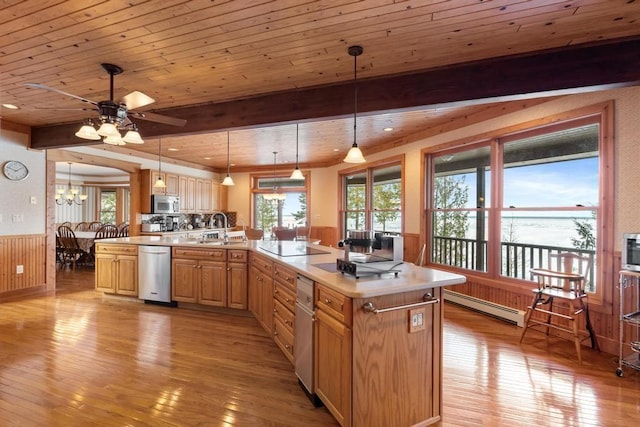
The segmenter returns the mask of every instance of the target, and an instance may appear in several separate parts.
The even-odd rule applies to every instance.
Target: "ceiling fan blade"
[[[182,127],[186,125],[186,120],[162,115],[154,113],[148,112],[129,112],[129,115],[142,119],[151,121],[159,123]]]
[[[25,83],[26,86],[28,86],[49,91],[58,93],[67,96],[77,99],[83,102],[89,103],[97,106],[97,102],[89,100],[85,98],[62,91],[57,89],[46,86],[41,84],[33,83]]]
[[[41,110],[51,110],[70,111],[90,111],[94,112],[98,110],[95,108],[52,108],[38,107],[34,107],[34,109]]]
[[[141,92],[137,91],[133,91],[123,97],[123,101],[126,105],[128,110],[131,110],[145,106],[155,102],[154,99]]]

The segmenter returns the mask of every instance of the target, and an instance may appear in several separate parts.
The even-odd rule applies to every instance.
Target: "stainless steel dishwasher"
[[[159,246],[139,246],[138,251],[138,277],[139,293],[138,297],[146,302],[158,302],[171,304],[171,247]]]
[[[294,353],[295,371],[301,385],[315,406],[321,406],[321,402],[314,392],[314,344],[314,284],[312,280],[298,274],[297,279],[297,292],[295,310]]]

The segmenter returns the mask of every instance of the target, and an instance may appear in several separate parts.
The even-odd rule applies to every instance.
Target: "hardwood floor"
[[[12,301],[0,304],[0,425],[15,426],[102,426],[141,425],[184,426],[202,425],[221,426],[334,426],[335,421],[325,408],[314,408],[299,388],[290,363],[252,317],[155,306],[102,295],[93,290],[93,272],[79,269],[75,272],[58,271],[58,295]],[[528,336],[524,345],[518,345],[519,328],[449,304],[445,310],[443,407],[443,426],[612,426],[637,425],[640,420],[640,373],[626,368],[623,379],[615,376],[616,357],[585,349],[583,366],[577,365],[572,342]]]

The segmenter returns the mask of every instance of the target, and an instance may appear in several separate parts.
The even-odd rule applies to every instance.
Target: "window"
[[[587,290],[594,294],[597,290],[600,260],[595,257],[611,244],[604,237],[612,224],[604,224],[600,217],[612,207],[603,203],[604,198],[613,196],[602,183],[611,182],[611,168],[602,166],[610,157],[603,141],[603,119],[600,114],[539,129],[533,129],[427,155],[430,201],[427,211],[431,263],[469,270],[497,278],[531,280],[529,269],[548,267],[549,255],[560,252],[575,252],[591,257],[593,266],[587,277]]]
[[[265,231],[265,236],[269,236],[275,227],[295,228],[308,225],[307,193],[308,177],[304,180],[296,180],[283,176],[269,177],[256,175],[252,177],[253,185],[253,223],[255,227]],[[281,199],[276,198],[269,200],[270,194],[281,194]]]
[[[402,162],[397,159],[388,163],[371,167],[361,170],[352,171],[341,174],[343,193],[341,209],[342,213],[343,233],[346,237],[346,230],[370,230],[387,234],[400,234],[402,230]]]
[[[104,224],[116,224],[116,189],[100,189],[100,210],[99,214],[100,222]]]

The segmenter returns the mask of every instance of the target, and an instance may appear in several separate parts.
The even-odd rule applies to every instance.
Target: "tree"
[[[593,250],[596,246],[596,239],[593,227],[593,223],[595,222],[595,211],[591,212],[592,220],[579,220],[573,217],[573,222],[576,228],[576,232],[578,233],[579,238],[571,238],[572,245],[578,249]]]
[[[301,192],[298,197],[298,200],[300,205],[300,209],[296,212],[292,213],[292,215],[296,221],[299,221],[303,219],[306,219],[307,213],[307,207],[306,192]]]
[[[355,230],[359,230],[365,222],[364,220],[365,198],[365,184],[359,185],[349,185],[347,188],[347,219],[346,217],[347,227]]]
[[[432,260],[439,263],[451,265],[461,265],[465,260],[460,258],[464,255],[461,241],[454,240],[452,245],[437,242],[437,238],[465,238],[468,227],[468,211],[455,210],[466,207],[469,190],[463,175],[448,175],[446,176],[437,176],[434,181],[434,189],[433,193],[434,201],[433,206],[439,210],[434,213],[432,235],[433,242],[432,251]]]
[[[277,209],[278,207],[271,202],[264,199],[261,194],[256,197],[256,216],[258,228],[270,232],[277,221]]]
[[[399,182],[389,182],[375,185],[373,188],[373,193],[374,205],[376,209],[374,216],[377,224],[382,224],[382,232],[386,231],[386,226],[387,222],[391,222],[397,220],[400,215],[398,209],[401,204],[401,186]]]

